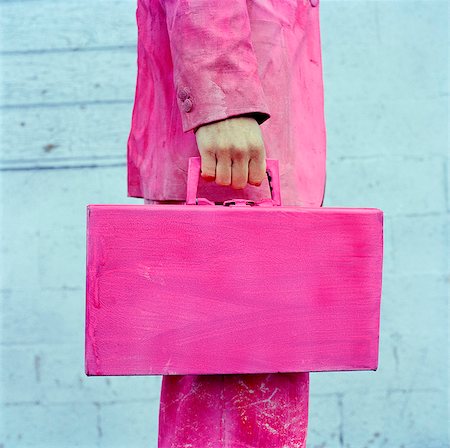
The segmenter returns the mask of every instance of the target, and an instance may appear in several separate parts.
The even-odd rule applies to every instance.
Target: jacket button
[[[319,0],[310,0],[311,5],[314,7],[315,7],[319,4]]]
[[[191,99],[187,98],[183,101],[182,105],[184,113],[185,112],[190,112],[193,106]]]
[[[189,97],[190,93],[190,89],[187,87],[183,87],[179,89],[178,93],[178,97],[183,101],[187,99]]]

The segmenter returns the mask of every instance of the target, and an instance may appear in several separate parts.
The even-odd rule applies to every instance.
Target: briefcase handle
[[[188,163],[187,183],[186,204],[187,205],[208,204],[215,205],[215,203],[205,198],[197,198],[197,192],[201,169],[201,157],[190,157]],[[279,161],[276,159],[272,159],[266,158],[266,172],[268,179],[271,195],[271,199],[265,199],[255,202],[255,205],[266,205],[281,206],[280,180],[279,173]]]

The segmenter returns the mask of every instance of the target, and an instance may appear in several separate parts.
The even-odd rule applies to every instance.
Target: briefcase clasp
[[[255,201],[246,199],[232,199],[223,202],[223,206],[251,206],[255,205]]]

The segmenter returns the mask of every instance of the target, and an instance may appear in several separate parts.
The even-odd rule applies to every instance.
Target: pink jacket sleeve
[[[252,46],[250,26],[246,0],[234,0],[230,2],[222,0],[160,0],[165,12],[172,56],[174,81],[178,104],[181,112],[183,131],[195,130],[200,125],[234,116],[251,113],[260,124],[270,117],[264,93],[258,73],[258,65]]]

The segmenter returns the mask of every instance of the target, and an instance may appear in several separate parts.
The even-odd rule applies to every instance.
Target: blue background
[[[126,140],[128,136],[136,76],[136,47],[135,1],[70,1],[32,0],[0,2],[2,98],[1,106],[2,182],[2,286],[1,447],[156,447],[160,377],[86,377],[84,373],[85,251],[86,204],[93,203],[143,203],[126,196]],[[322,1],[320,7],[327,124],[327,182],[324,206],[377,207],[385,212],[385,246],[379,368],[376,372],[312,373],[308,447],[384,447],[427,448],[448,447],[448,215],[450,209],[448,171],[448,3],[444,1]]]

